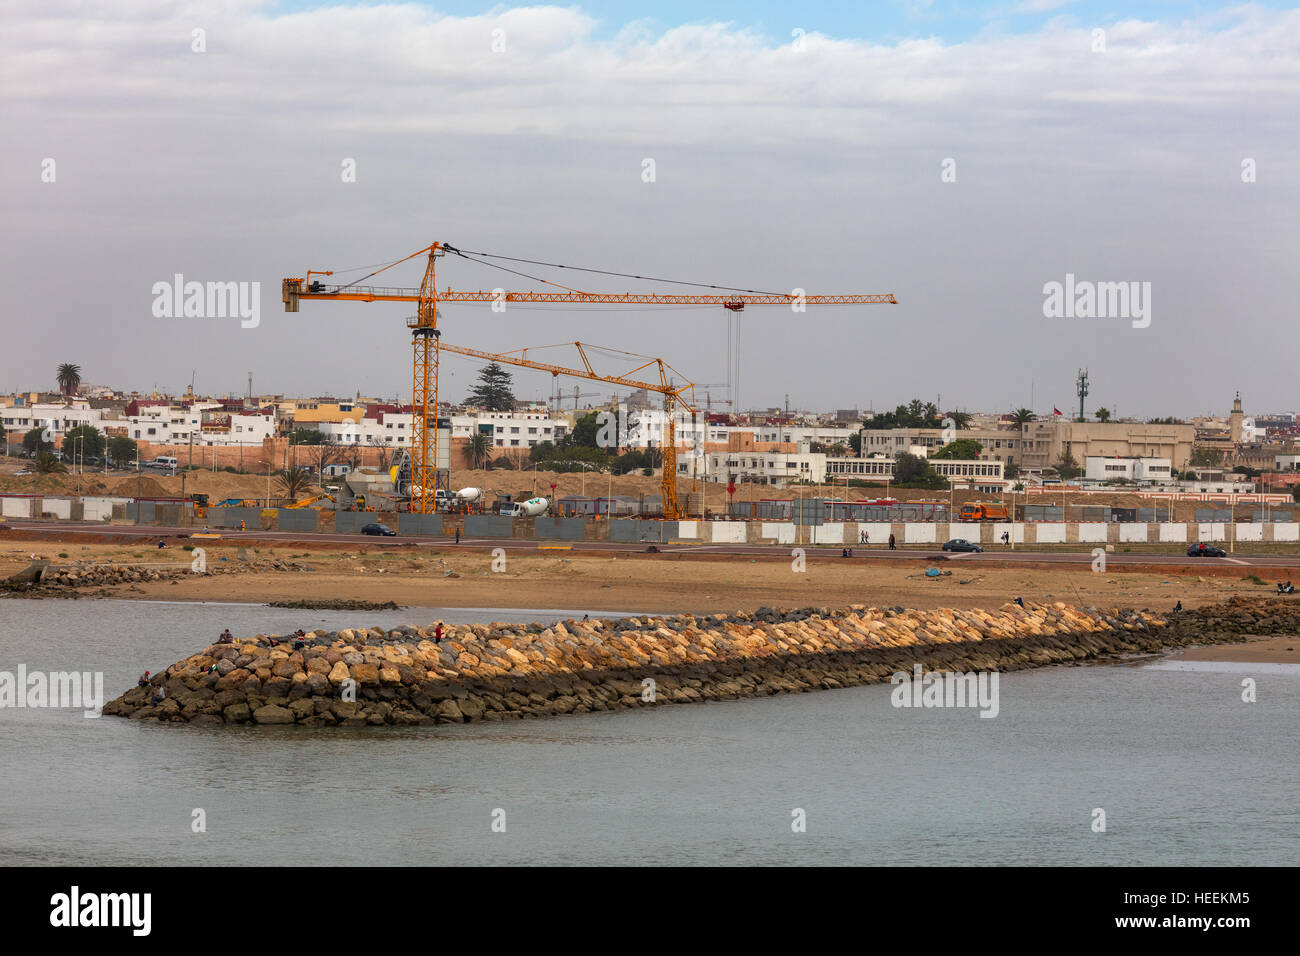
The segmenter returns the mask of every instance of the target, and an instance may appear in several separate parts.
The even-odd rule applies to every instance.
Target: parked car
[[[1208,546],[1202,542],[1189,546],[1186,552],[1188,556],[1199,557],[1226,557],[1226,551],[1218,547]]]
[[[984,549],[980,546],[972,543],[965,539],[951,539],[942,546],[942,550],[946,552],[963,552],[982,553]]]
[[[396,536],[396,531],[382,524],[376,523],[371,523],[362,527],[361,532],[367,535],[392,536]]]

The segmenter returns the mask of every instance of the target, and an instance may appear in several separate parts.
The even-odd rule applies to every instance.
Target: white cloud
[[[1298,196],[1293,177],[1300,139],[1291,120],[1300,97],[1300,12],[1245,7],[1172,22],[1108,22],[1106,53],[1092,53],[1091,28],[1055,20],[1031,35],[989,35],[954,45],[924,38],[886,44],[808,34],[800,51],[731,24],[699,23],[656,32],[638,22],[607,38],[579,8],[538,7],[451,18],[412,4],[332,8],[276,16],[268,3],[181,6],[125,0],[90,20],[79,3],[10,3],[0,44],[0,88],[9,143],[0,160],[7,188],[0,210],[24,241],[6,244],[15,277],[0,284],[0,302],[8,313],[40,308],[57,327],[95,328],[89,309],[119,311],[118,327],[135,328],[129,296],[146,278],[209,267],[248,271],[273,289],[277,270],[372,262],[440,237],[513,253],[562,246],[561,261],[641,265],[685,278],[845,291],[897,291],[909,307],[892,310],[891,345],[922,350],[946,341],[931,374],[1001,405],[999,378],[969,366],[1003,359],[988,339],[957,349],[969,323],[998,323],[1042,304],[1015,297],[1092,259],[1099,267],[1166,279],[1155,295],[1184,320],[1218,321],[1232,306],[1227,287],[1249,287],[1259,323],[1291,296],[1281,272],[1295,258],[1291,227],[1270,218]],[[865,383],[851,373],[882,316],[871,312],[825,322],[857,344],[828,359],[835,371],[772,387],[769,401],[800,387],[834,405],[910,397],[918,376],[890,362]],[[1153,355],[1195,357],[1191,342],[1159,340],[1159,310],[1148,340],[1123,340],[1137,354],[1129,387],[1164,401],[1162,390],[1140,380]],[[756,315],[746,357],[774,383],[785,359],[771,319]],[[27,278],[65,282],[71,258],[109,294],[51,297]],[[381,361],[342,355],[320,359],[319,375],[381,377]],[[123,380],[144,381],[149,360],[113,344],[101,356]],[[237,386],[245,343],[203,343],[202,359],[227,365]],[[1073,369],[1057,334],[1038,342],[1021,334],[1018,348]],[[1247,194],[1233,173],[1244,154],[1260,159],[1260,184]],[[60,186],[44,191],[31,172],[45,155],[59,158]],[[956,156],[959,182],[938,193],[938,162]],[[502,324],[500,345],[530,344],[531,327]],[[0,355],[5,378],[21,377],[28,363],[10,348]],[[358,159],[356,188],[337,184],[341,158]],[[648,189],[638,178],[642,157],[657,158],[659,181]],[[602,340],[646,350],[656,345],[653,330],[635,329],[636,342]],[[193,28],[207,30],[207,53],[189,51]],[[285,369],[286,388],[307,386],[309,373]],[[188,369],[192,342],[165,346]],[[701,376],[717,376],[713,353],[698,360]],[[492,52],[493,29],[504,30],[505,52]],[[1279,361],[1264,346],[1251,361]]]

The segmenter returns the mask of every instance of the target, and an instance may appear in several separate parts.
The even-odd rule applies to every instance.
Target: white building
[[[1084,476],[1087,481],[1104,482],[1123,480],[1141,483],[1162,483],[1170,481],[1172,477],[1172,462],[1167,458],[1114,457],[1090,456],[1085,459],[1085,469]]]
[[[70,405],[56,404],[36,404],[29,406],[7,407],[0,411],[0,418],[6,431],[26,432],[37,427],[50,428],[52,436],[57,437],[74,428],[84,425],[91,425],[103,431],[103,410],[91,408],[86,402],[74,402]]]
[[[954,488],[996,493],[1003,492],[1010,483],[1004,476],[1004,462],[997,460],[929,459],[928,463],[936,473],[947,479]],[[824,482],[831,483],[838,480],[853,480],[874,481],[882,484],[894,480],[896,460],[885,456],[875,456],[870,458],[832,457],[826,459]]]

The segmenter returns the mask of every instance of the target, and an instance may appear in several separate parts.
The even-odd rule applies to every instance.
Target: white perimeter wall
[[[937,533],[935,524],[927,523],[909,522],[904,525],[904,533],[903,540],[907,543],[932,543],[936,541]]]
[[[1078,541],[1083,542],[1099,542],[1103,543],[1107,541],[1107,523],[1080,523],[1078,526]]]
[[[775,539],[778,544],[793,544],[795,537],[795,525],[791,523],[771,523],[763,522],[760,529],[760,537],[764,539]]]
[[[1066,525],[1062,523],[1035,523],[1036,543],[1064,543],[1066,539]]]

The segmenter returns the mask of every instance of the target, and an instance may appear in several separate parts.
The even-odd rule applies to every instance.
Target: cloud
[[[128,340],[160,333],[135,297],[175,271],[260,279],[271,296],[286,271],[370,263],[441,238],[505,252],[758,287],[897,292],[907,308],[817,315],[818,324],[850,346],[823,357],[825,373],[788,365],[776,315],[754,312],[744,346],[755,390],[772,403],[793,389],[828,405],[899,401],[931,378],[989,408],[1004,404],[1003,350],[987,336],[963,345],[970,327],[1012,328],[1029,357],[1009,379],[1071,374],[1078,355],[1062,356],[1061,346],[1108,355],[1130,398],[1168,408],[1169,393],[1143,377],[1156,355],[1196,362],[1194,342],[1169,336],[1176,321],[1203,334],[1241,307],[1225,290],[1246,286],[1256,325],[1234,331],[1254,343],[1281,331],[1293,232],[1274,216],[1298,197],[1293,177],[1300,137],[1289,119],[1300,94],[1300,13],[1241,6],[1175,22],[1109,21],[1104,54],[1094,52],[1092,29],[1054,20],[1032,34],[982,36],[957,44],[919,36],[891,44],[808,33],[799,48],[730,23],[703,22],[657,30],[642,21],[609,35],[578,7],[527,7],[453,18],[410,3],[286,12],[249,0],[213,7],[128,0],[89,17],[80,3],[11,2],[0,42],[0,89],[10,145],[0,157],[12,277],[0,283],[6,315],[42,314],[61,339],[114,326],[125,335],[102,343],[98,379],[151,385],[158,371]],[[1102,279],[1157,279],[1154,322],[1147,340],[1078,327],[1042,335],[1041,284],[1092,267]],[[257,373],[289,390],[346,391],[340,380],[401,394],[401,329],[373,356],[321,349],[308,369],[291,364]],[[299,326],[263,320],[262,345],[165,336],[156,343],[168,369],[208,362],[237,387],[252,356],[304,345]],[[578,327],[640,351],[667,350],[653,324],[574,321]],[[518,314],[464,333],[508,348],[555,337]],[[701,327],[701,356],[664,356],[712,381],[720,370],[721,322]],[[0,358],[8,381],[25,375],[24,348],[46,360],[63,346],[26,332]],[[938,353],[923,372],[869,359],[888,319],[890,348]],[[354,341],[357,320],[325,306],[319,329]],[[1236,172],[1243,156],[1259,159],[1260,183],[1247,194]],[[59,159],[59,185],[44,187],[33,172],[44,156]],[[1254,369],[1243,353],[1226,357],[1238,382]],[[940,162],[957,159],[957,183],[939,183]],[[47,294],[73,267],[78,278],[66,295]],[[339,182],[343,159],[357,160],[357,183]],[[657,160],[657,182],[641,182],[643,158]],[[205,30],[206,53],[192,53],[193,30]],[[1251,362],[1281,361],[1265,345]]]

